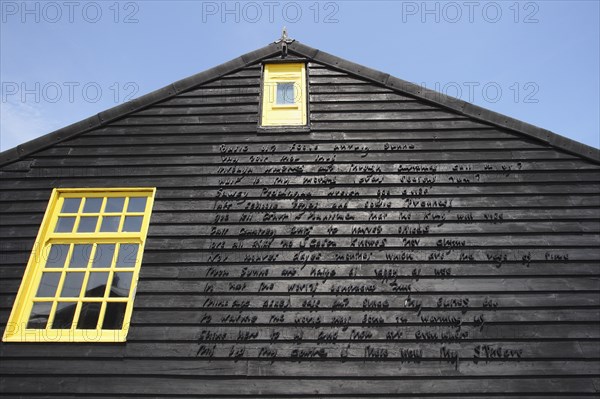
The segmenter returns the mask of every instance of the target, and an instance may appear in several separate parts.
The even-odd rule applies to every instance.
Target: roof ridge
[[[595,162],[600,163],[600,150],[536,126],[444,94],[395,77],[389,74],[355,63],[303,44],[295,40],[287,45],[290,52],[303,56],[311,60],[374,82],[401,93],[406,94],[456,112],[482,122],[525,135],[567,152]],[[102,127],[113,121],[200,85],[265,59],[281,52],[281,46],[276,43],[271,43],[266,46],[242,55],[232,60],[178,81],[128,102],[116,106],[75,123],[27,142],[0,153],[0,166],[17,161],[38,151],[96,128]]]

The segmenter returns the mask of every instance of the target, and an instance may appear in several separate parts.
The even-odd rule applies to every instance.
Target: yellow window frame
[[[34,245],[3,336],[3,342],[124,342],[128,333],[137,283],[153,205],[156,188],[54,188],[52,193]],[[40,308],[49,309],[45,328],[33,328],[28,325],[35,303]],[[57,316],[59,304],[67,311],[66,305],[71,305],[66,313],[73,312],[70,328],[52,328]],[[77,328],[85,304],[85,318],[89,310],[99,311],[95,327]],[[40,296],[42,275],[55,278],[53,284],[54,294]],[[65,286],[70,274],[75,282],[82,276],[78,295],[63,296],[71,288]],[[75,218],[70,232],[56,232],[59,216],[63,219]],[[82,218],[96,218],[94,231],[78,232]],[[98,277],[105,277],[103,291],[90,296],[89,283],[93,284]],[[60,248],[62,267],[51,266],[51,249],[54,245]],[[70,203],[77,203],[77,198],[81,198],[76,212],[62,212],[65,199],[75,199]],[[121,319],[120,328],[111,325],[106,313],[109,305],[113,310],[111,315]],[[85,265],[73,265],[78,250],[91,249],[83,257]],[[97,211],[83,210],[89,199],[96,199],[89,204],[98,203],[98,197],[101,205]],[[106,250],[111,248],[102,261],[110,260],[108,266],[96,266],[96,259],[102,258],[102,247]],[[129,284],[125,296],[112,295],[125,289],[112,284],[119,284],[120,279]],[[111,212],[107,204],[112,197],[111,203],[120,204],[123,197],[122,210]],[[116,228],[113,232],[101,231],[104,220],[110,218],[113,223],[109,229]],[[146,198],[143,210],[130,209],[140,205],[139,199],[131,202],[131,198]],[[126,220],[131,223],[127,228],[134,231],[123,231]],[[135,247],[137,251],[131,259]],[[89,282],[93,274],[94,281]]]
[[[307,124],[306,64],[302,63],[274,63],[274,64],[264,64],[263,75],[262,112],[261,121],[261,126],[303,126]],[[294,91],[293,103],[277,104],[277,84],[286,84],[293,84]]]

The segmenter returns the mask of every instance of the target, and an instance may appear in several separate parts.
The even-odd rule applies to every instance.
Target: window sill
[[[299,133],[310,133],[311,131],[310,126],[293,126],[290,125],[286,126],[257,126],[257,134],[266,134]]]

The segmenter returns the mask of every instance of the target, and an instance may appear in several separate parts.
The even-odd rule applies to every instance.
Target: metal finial
[[[282,30],[282,34],[281,38],[274,42],[277,44],[281,43],[282,47],[281,52],[282,50],[282,58],[286,58],[288,51],[288,44],[290,44],[295,40],[288,37],[287,27],[286,29],[285,25]]]
[[[287,28],[285,25],[282,30],[282,34],[281,38],[276,41],[275,43],[278,43],[283,42],[288,44],[294,41],[294,39],[290,39],[288,35]]]
[[[288,35],[286,26],[284,26],[282,30],[282,35],[281,40],[285,42],[286,41],[288,40]]]

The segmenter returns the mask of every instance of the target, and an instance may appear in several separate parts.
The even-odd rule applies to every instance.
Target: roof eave
[[[366,67],[294,41],[289,46],[290,50],[318,62],[372,81],[403,93],[417,97],[485,123],[520,133],[572,154],[577,155],[589,160],[600,162],[600,150],[542,128],[461,100],[395,77],[383,72]]]
[[[279,53],[281,48],[273,42],[271,44],[199,73],[183,79],[130,101],[116,106],[92,116],[7,150],[0,152],[0,166],[20,160],[34,153],[83,133],[106,125],[129,114],[143,109],[154,104],[168,99],[180,93],[216,79],[226,74],[231,73]]]

